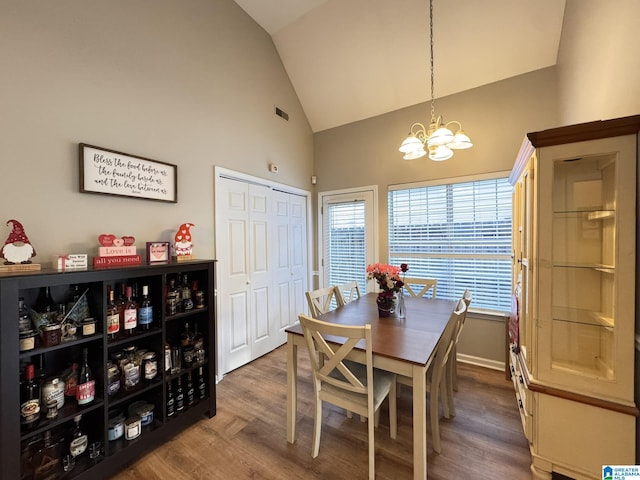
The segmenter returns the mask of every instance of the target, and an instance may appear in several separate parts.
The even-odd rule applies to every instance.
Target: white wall
[[[199,258],[214,257],[214,164],[302,188],[308,188],[313,163],[312,132],[270,37],[231,0],[108,0],[0,0],[0,236],[10,233],[4,223],[11,218],[21,221],[38,254],[34,261],[46,262],[52,253],[97,253],[99,233],[136,236],[140,251],[148,240],[171,240],[177,227],[186,220],[194,223],[194,254]],[[78,142],[83,142],[178,165],[178,204],[79,193]],[[290,114],[289,123],[274,115],[274,104]],[[277,177],[267,171],[270,161],[280,165]]]
[[[640,2],[636,0],[567,0],[558,59],[559,105],[559,116],[563,125],[634,115],[640,113],[640,33],[638,23],[640,16]]]

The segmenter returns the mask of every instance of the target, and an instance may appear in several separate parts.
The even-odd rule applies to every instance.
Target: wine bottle
[[[66,306],[66,308],[69,312],[73,307],[79,300],[81,296],[79,285],[78,286],[77,284],[72,286],[70,293],[68,296],[68,300]]]
[[[191,371],[189,371],[187,377],[186,394],[187,402],[187,406],[190,406],[194,405],[195,401],[195,394]]]
[[[192,310],[194,307],[192,296],[191,288],[188,279],[187,274],[184,274],[181,285],[181,294],[182,310],[186,312]]]
[[[176,412],[179,413],[183,411],[185,407],[184,398],[184,393],[181,381],[181,377],[178,377],[177,382],[176,399],[175,397]]]
[[[120,330],[120,317],[119,313],[118,308],[114,300],[114,291],[109,289],[109,298],[107,306],[106,313],[107,333],[110,340],[116,339]]]
[[[137,305],[132,296],[132,287],[127,285],[126,290],[126,299],[123,312],[123,319],[125,333],[128,335],[132,335],[135,333],[137,325]]]
[[[204,376],[203,371],[203,367],[199,368],[198,389],[198,396],[200,400],[204,399],[206,396],[206,385]]]
[[[176,286],[176,282],[173,278],[169,280],[169,286],[167,291],[166,300],[166,315],[169,316],[175,315],[179,311],[178,306],[180,300],[179,296],[179,292]]]
[[[138,313],[138,322],[142,330],[148,330],[152,327],[153,319],[153,310],[152,303],[149,297],[148,290],[148,285],[143,285],[142,290],[142,297],[139,308]]]
[[[36,427],[39,421],[41,408],[40,403],[40,386],[34,381],[35,373],[35,368],[33,364],[28,364],[25,369],[24,376],[24,381],[21,388],[20,401],[21,425],[26,429],[31,429]]]
[[[171,417],[175,415],[175,400],[174,395],[172,389],[172,384],[170,380],[167,385],[167,394],[166,411],[167,417]]]
[[[95,380],[88,363],[88,348],[83,348],[83,359],[76,389],[76,398],[79,405],[86,405],[93,401],[95,397]]]
[[[68,369],[63,372],[62,377],[65,385],[64,390],[64,396],[69,397],[75,398],[76,397],[78,378],[78,367],[79,367],[77,363],[73,363]]]
[[[120,321],[119,329],[120,335],[124,334],[125,330],[124,325],[124,309],[126,301],[126,294],[125,292],[126,286],[123,282],[118,285],[118,296],[115,302],[118,310],[119,316],[119,323]]]
[[[19,300],[18,312],[19,324],[19,331],[24,332],[28,331],[32,329],[32,321],[31,316],[26,305],[23,297],[20,297]]]
[[[88,438],[85,432],[80,428],[80,423],[82,416],[81,414],[75,416],[73,420],[75,424],[71,436],[71,440],[69,444],[69,452],[72,456],[77,457],[81,455],[86,451],[88,444]]]
[[[185,322],[185,330],[182,332],[181,337],[181,343],[182,347],[192,345],[193,339],[193,335],[191,331],[189,329],[189,324]]]
[[[53,442],[51,430],[47,430],[44,434],[44,439],[39,449],[34,454],[31,463],[34,475],[33,476],[34,479],[43,479],[58,478],[62,473],[62,445],[58,442]]]
[[[50,287],[46,286],[47,287],[41,287],[40,291],[36,300],[35,307],[36,312],[41,313],[47,312],[47,307],[49,312],[55,312],[56,305],[52,298],[50,291]]]

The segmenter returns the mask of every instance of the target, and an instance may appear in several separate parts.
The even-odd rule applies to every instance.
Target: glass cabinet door
[[[554,161],[553,170],[554,185],[552,196],[553,220],[551,358],[552,368],[612,380],[615,375],[614,341],[615,323],[613,303],[615,296],[615,253],[616,209],[615,193],[616,157],[611,155]]]
[[[539,284],[539,337],[538,380],[558,388],[617,402],[633,402],[633,364],[635,317],[635,211],[636,166],[634,137],[617,137],[540,149],[539,164],[540,177]]]

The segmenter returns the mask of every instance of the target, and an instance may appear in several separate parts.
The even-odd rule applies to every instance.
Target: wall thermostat
[[[270,164],[269,165],[269,171],[273,173],[278,173],[278,165],[272,163]]]

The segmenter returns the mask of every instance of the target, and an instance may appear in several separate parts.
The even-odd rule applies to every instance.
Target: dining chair
[[[457,380],[457,345],[465,322],[469,307],[473,298],[472,292],[468,289],[465,289],[462,298],[466,306],[465,312],[462,316],[456,332],[455,333],[455,340],[448,364],[447,369],[449,391],[447,392],[449,408],[449,413],[453,416],[455,416],[455,407],[453,401],[453,392],[458,391]]]
[[[308,348],[313,377],[315,400],[314,427],[312,451],[312,458],[318,457],[321,430],[323,402],[327,402],[354,412],[368,419],[369,469],[369,479],[375,479],[375,457],[374,430],[376,413],[385,399],[389,399],[390,437],[396,439],[397,431],[396,389],[395,374],[373,368],[371,325],[357,326],[339,325],[322,321],[300,314],[299,319]],[[345,359],[358,343],[364,341],[359,347],[365,350],[365,364],[358,363]],[[331,343],[328,337],[337,337],[344,340],[343,344]]]
[[[338,296],[336,288],[332,286],[330,287],[322,288],[315,290],[305,292],[311,316],[315,318],[322,314],[332,310],[338,306]]]
[[[448,378],[446,374],[446,366],[453,347],[455,336],[461,317],[466,314],[466,305],[464,301],[460,299],[450,317],[444,331],[436,348],[433,360],[427,372],[426,390],[425,394],[429,394],[428,410],[431,426],[433,450],[437,453],[441,453],[441,444],[439,430],[439,396],[441,400],[444,418],[449,418],[449,407],[447,394],[448,390]],[[404,385],[412,386],[412,379],[398,374],[396,382]]]
[[[437,279],[432,279],[412,277],[407,277],[403,279],[404,287],[411,296],[416,297],[424,297],[431,289],[431,298],[436,298],[437,283]]]
[[[343,306],[352,301],[358,298],[360,298],[361,294],[360,288],[358,282],[354,280],[354,281],[349,282],[333,286],[336,290],[336,295],[338,303],[338,306]]]

